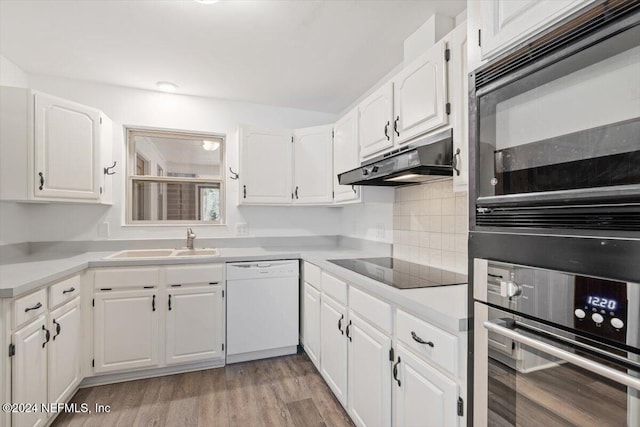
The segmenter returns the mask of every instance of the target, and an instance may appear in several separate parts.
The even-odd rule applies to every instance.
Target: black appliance
[[[456,165],[454,161],[453,148],[452,130],[449,129],[420,138],[413,142],[380,155],[365,162],[358,168],[338,174],[339,185],[397,186],[425,182],[452,176]]]
[[[470,74],[470,139],[473,169],[470,175],[473,224],[480,230],[518,229],[543,233],[549,228],[565,230],[569,233],[605,235],[633,232],[640,237],[640,77],[640,1],[598,1],[592,7]]]
[[[410,289],[443,286],[463,284],[467,284],[467,276],[463,274],[453,272],[425,265],[413,263],[399,259],[387,257],[380,257],[376,258],[342,259],[329,260],[329,262],[383,283],[390,286],[400,289]]]
[[[599,425],[640,426],[640,284],[506,263],[475,259],[474,264],[474,425],[479,427],[490,425]]]

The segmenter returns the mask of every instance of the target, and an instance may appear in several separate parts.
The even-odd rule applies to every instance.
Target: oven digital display
[[[599,296],[591,295],[587,295],[587,304],[593,307],[601,308],[606,309],[613,311],[617,309],[618,303],[616,300]]]

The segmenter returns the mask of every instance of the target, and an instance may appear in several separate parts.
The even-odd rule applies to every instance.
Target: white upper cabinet
[[[558,22],[594,0],[492,0],[479,2],[481,10],[481,32],[480,36],[481,56],[483,60],[493,57],[522,42],[536,33]]]
[[[239,173],[240,193],[240,204],[291,204],[292,198],[292,176],[293,154],[292,131],[282,129],[267,129],[248,126],[241,126],[239,130],[240,148],[240,169]]]
[[[2,87],[0,97],[0,200],[102,203],[111,203],[111,183],[108,177],[104,177],[104,168],[112,165],[111,146],[112,122],[99,110],[60,98],[22,88]]]
[[[454,171],[453,180],[454,191],[467,191],[469,167],[468,144],[469,129],[468,104],[468,73],[467,52],[468,48],[467,37],[467,28],[465,23],[457,27],[445,37],[449,51],[450,58],[448,62],[449,92],[451,111],[450,119],[453,132]]]
[[[446,104],[447,100],[447,73],[445,55],[445,41],[439,41],[428,52],[409,65],[393,79],[393,90],[394,108],[393,131],[396,144],[401,144],[441,126],[447,124]]]
[[[360,151],[360,155],[361,159],[369,157],[393,146],[393,84],[390,82],[379,89],[359,104],[358,108],[359,120],[358,127],[359,131]]]
[[[358,112],[355,108],[337,121],[334,126],[333,155],[333,165],[334,201],[338,203],[354,201],[359,199],[359,194],[360,188],[352,185],[339,185],[338,178],[338,174],[348,171],[360,166],[359,157],[358,130]]]
[[[307,128],[294,130],[294,179],[293,200],[294,204],[308,204],[331,203],[333,199],[333,186],[332,125]]]
[[[99,167],[100,111],[62,99],[43,94],[35,93],[35,130],[34,139],[35,171],[36,175],[34,192],[37,197],[72,199],[99,199],[100,176],[97,172]]]

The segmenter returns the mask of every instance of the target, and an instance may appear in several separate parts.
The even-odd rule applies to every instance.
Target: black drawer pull
[[[396,363],[394,364],[393,369],[393,377],[396,382],[397,380],[397,383],[399,387],[401,386],[401,382],[398,378],[397,376],[398,372],[398,366],[401,362],[401,358],[399,356],[398,359]]]
[[[414,332],[412,330],[411,335],[413,339],[413,340],[421,344],[425,344],[433,348],[435,346],[433,342],[431,341],[425,341],[421,338]]]
[[[53,319],[53,323],[55,324],[56,328],[56,335],[53,336],[53,340],[55,340],[58,335],[60,335],[61,329],[61,324],[55,321],[57,320]]]
[[[342,329],[342,321],[344,318],[344,314],[342,314],[341,317],[338,322],[338,328],[342,335],[344,335],[344,331]]]
[[[62,295],[73,292],[75,291],[75,287],[70,287],[72,288],[67,289],[62,292],[64,294]]]
[[[217,285],[220,283],[218,282],[209,282],[209,285]]]
[[[350,335],[350,328],[352,324],[352,321],[350,320],[346,328],[346,335],[350,342],[352,341],[352,337]]]
[[[39,302],[34,305],[35,306],[29,307],[28,306],[25,310],[24,309],[25,313],[30,311],[32,310],[36,310],[41,308],[42,306],[43,305]]]

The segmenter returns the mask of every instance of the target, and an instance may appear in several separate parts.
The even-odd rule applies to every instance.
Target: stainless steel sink
[[[191,257],[214,256],[219,256],[218,250],[214,248],[202,248],[198,249],[155,249],[133,250],[127,250],[121,251],[104,258],[106,259],[162,259],[174,257]]]

